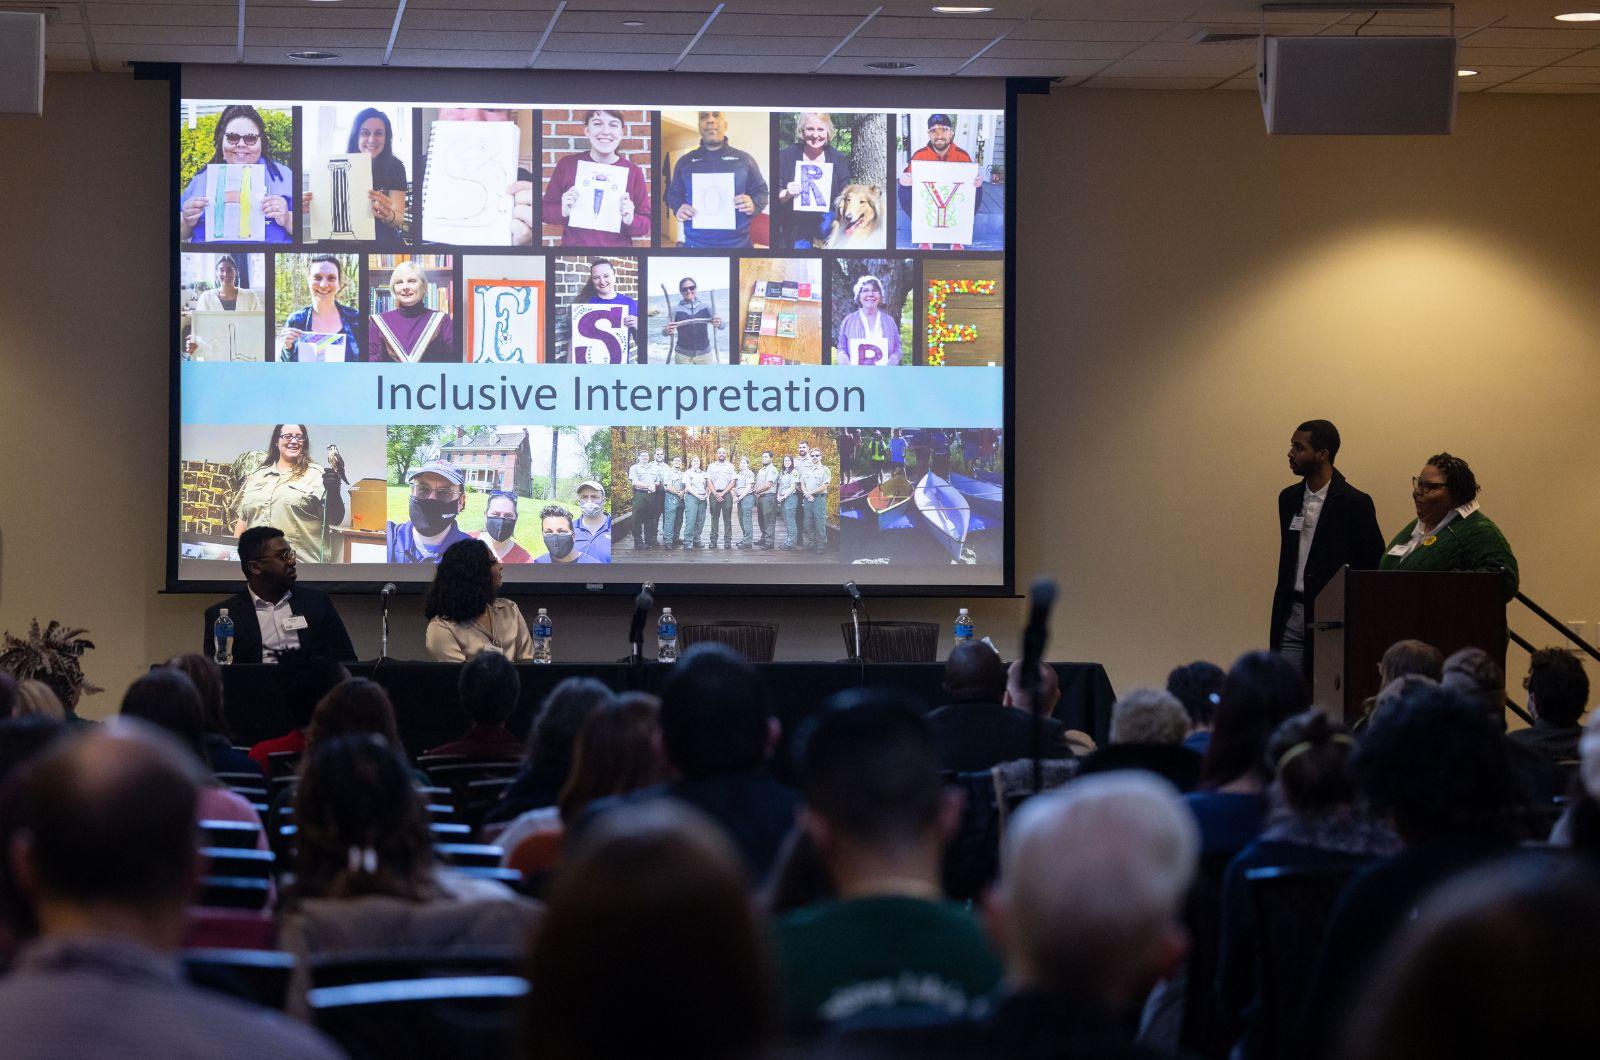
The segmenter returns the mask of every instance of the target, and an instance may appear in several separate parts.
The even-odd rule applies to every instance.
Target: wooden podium
[[[1418,639],[1437,647],[1446,657],[1464,647],[1479,647],[1504,668],[1506,652],[1507,626],[1503,575],[1483,572],[1420,572],[1356,570],[1346,567],[1337,572],[1315,600],[1311,633],[1314,638],[1313,703],[1348,723],[1359,716],[1362,702],[1379,691],[1378,663],[1389,646],[1402,639]]]

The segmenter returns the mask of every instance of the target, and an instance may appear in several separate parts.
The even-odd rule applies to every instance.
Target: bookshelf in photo
[[[370,255],[368,265],[370,293],[370,311],[376,315],[393,309],[396,303],[389,287],[390,277],[395,267],[402,262],[410,260],[422,265],[429,284],[423,303],[427,308],[443,312],[455,319],[453,257],[449,255],[431,254],[400,254],[396,255]]]

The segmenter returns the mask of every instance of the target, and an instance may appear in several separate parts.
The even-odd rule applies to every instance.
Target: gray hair
[[[1180,745],[1190,730],[1190,721],[1181,701],[1164,689],[1140,688],[1126,695],[1113,706],[1109,735],[1110,744],[1132,743]]]

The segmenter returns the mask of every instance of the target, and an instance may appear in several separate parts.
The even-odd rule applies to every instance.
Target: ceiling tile
[[[236,47],[196,46],[176,43],[169,45],[120,45],[101,47],[97,45],[97,52],[104,67],[112,62],[130,61],[212,63],[231,63],[237,61]]]
[[[1457,52],[1462,65],[1538,66],[1558,61],[1576,53],[1576,49],[1504,48],[1488,47],[1475,47],[1464,44]]]
[[[1494,27],[1473,34],[1469,39],[1473,47],[1540,48],[1580,48],[1600,44],[1600,30],[1579,28],[1557,29],[1514,29]]]
[[[1000,42],[984,54],[984,58],[1072,60],[1095,60],[1103,62],[1126,57],[1140,45],[1136,42],[1061,41],[1020,41],[1009,38]]]
[[[547,49],[540,56],[535,68],[541,70],[558,70],[563,69],[580,70],[667,71],[677,56],[677,52],[667,53],[638,53],[627,55],[616,55],[587,52],[551,52]]]
[[[677,55],[690,43],[693,35],[667,34],[641,34],[628,36],[625,48],[620,48],[615,35],[588,33],[571,33],[558,31],[551,34],[545,44],[545,52],[602,54],[610,56],[612,60],[605,68],[623,65],[629,55],[653,55],[662,54]]]
[[[740,54],[722,54],[702,53],[697,49],[687,56],[677,70],[683,72],[714,73],[754,73],[799,74],[809,73],[817,64],[821,56],[786,54],[781,55],[744,53]]]
[[[1100,75],[1086,81],[1083,86],[1087,88],[1154,89],[1165,90],[1201,90],[1216,87],[1220,79],[1185,77],[1120,77]]]
[[[984,43],[1019,26],[1019,21],[982,17],[945,18],[929,17],[922,18],[880,15],[863,26],[859,38],[890,38],[902,40],[933,39]]]
[[[1559,66],[1600,66],[1600,49],[1591,49],[1578,53],[1555,64]]]
[[[139,45],[174,45],[193,44],[198,46],[235,44],[237,39],[237,26],[190,26],[177,33],[169,26],[114,25],[94,28],[93,34],[96,45],[128,44]]]
[[[764,42],[742,35],[707,34],[695,46],[691,54],[718,55],[751,55],[778,58]],[[783,54],[821,57],[831,51],[838,42],[838,38],[821,36],[800,36],[783,38]]]
[[[1530,84],[1565,84],[1569,85],[1586,84],[1600,85],[1600,67],[1548,67],[1530,71],[1519,79],[1520,83]]]
[[[892,52],[894,57],[905,58],[952,58],[964,61],[988,43],[988,39],[977,42],[949,39],[918,39],[890,41],[857,37],[845,44],[839,54],[843,56],[880,56],[887,52]]]
[[[1060,40],[1083,41],[1140,42],[1152,39],[1163,28],[1160,22],[1134,21],[1068,20],[1035,17],[1014,32],[1008,40]]]
[[[421,48],[401,48],[397,45],[390,59],[390,66],[409,67],[424,67],[518,69],[526,66],[531,53],[531,48],[517,51],[467,52],[444,51]]]
[[[1106,74],[1117,77],[1153,77],[1167,79],[1197,78],[1218,81],[1235,76],[1254,67],[1254,62],[1224,61],[1154,62],[1132,59],[1126,59],[1108,67]]]
[[[540,34],[533,32],[503,32],[469,31],[449,32],[429,30],[425,31],[408,29],[404,22],[395,42],[397,48],[404,47],[411,50],[430,50],[457,52],[469,52],[520,51],[526,59],[538,42]]]
[[[993,58],[992,51],[966,67],[961,73],[968,76],[999,76],[1065,78],[1075,83],[1104,69],[1109,64],[1101,60],[1046,60]]]
[[[59,59],[52,57],[47,57],[47,70],[56,73],[82,73],[95,72],[94,65],[87,59]]]
[[[901,56],[880,53],[872,56],[837,56],[818,72],[833,74],[890,75],[903,74],[913,76],[936,76],[953,73],[956,68],[966,61],[966,57],[958,58],[918,58],[914,69],[903,71],[880,71],[869,68],[865,64],[875,61],[904,61]]]
[[[684,10],[661,11],[635,4],[633,10],[622,9],[599,11],[575,10],[570,5],[557,21],[557,32],[582,33],[629,34],[639,32],[692,35],[700,29],[713,5],[708,3],[702,11]],[[634,28],[621,26],[624,21],[641,21],[645,26]],[[548,21],[550,11],[545,11],[541,22]]]
[[[865,13],[865,9],[859,14],[840,16],[808,14],[736,14],[725,12],[714,21],[709,32],[724,35],[759,36],[786,39],[791,36],[807,36],[818,35],[831,36],[836,41],[856,27]],[[697,23],[687,31],[693,33],[699,27]],[[808,2],[807,9],[815,6]]]
[[[305,61],[287,59],[286,51],[300,49],[293,47],[252,45],[247,37],[244,60],[248,63],[273,63],[312,67],[317,66],[377,66],[381,64],[384,54],[383,46],[371,47],[341,46],[330,49],[338,52],[340,57],[337,61],[329,62]]]
[[[1178,43],[1161,41],[1144,44],[1131,54],[1130,58],[1155,61],[1256,62],[1258,47],[1255,39],[1250,41],[1206,44]]]
[[[1583,94],[1600,93],[1600,85],[1591,84],[1585,85],[1561,85],[1530,83],[1523,80],[1519,80],[1486,89],[1487,93],[1555,94]]]
[[[380,60],[388,35],[387,30],[306,27],[301,29],[271,28],[246,28],[245,43],[247,53],[252,46],[285,50],[315,49],[348,52],[352,49],[377,49]]]

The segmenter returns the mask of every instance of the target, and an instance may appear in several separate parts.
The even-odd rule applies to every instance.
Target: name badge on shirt
[[[1398,544],[1389,549],[1387,554],[1391,556],[1404,556],[1407,552],[1407,548],[1405,544]]]
[[[282,624],[284,629],[288,631],[298,631],[308,628],[308,621],[306,617],[302,615],[291,615]]]
[[[1304,526],[1304,516],[1296,514],[1291,520],[1289,526],[1290,531],[1298,532],[1303,530]]]

